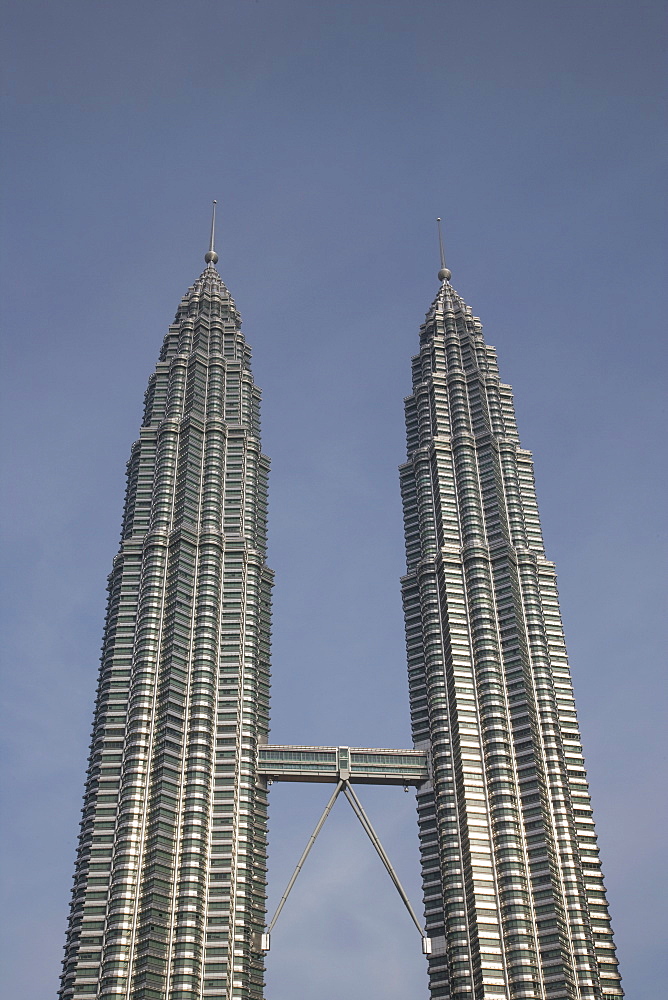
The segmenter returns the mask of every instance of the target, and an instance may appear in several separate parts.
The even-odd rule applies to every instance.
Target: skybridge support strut
[[[295,883],[300,871],[337,799],[346,782],[340,779],[315,828],[301,856],[285,891],[282,896],[275,913],[267,928],[266,933],[262,935],[262,951],[269,951],[269,940],[271,932]]]
[[[346,781],[343,790],[346,797],[384,865],[422,939],[424,954],[431,954],[431,943],[419,921],[394,869],[391,864],[382,844],[351,785]]]
[[[301,870],[340,793],[343,792],[356,816],[379,856],[421,937],[423,954],[431,955],[431,941],[419,921],[404,889],[358,797],[347,779],[341,776],[301,856],[275,911],[274,915],[263,934],[259,936],[259,949],[264,952],[270,951],[270,935]]]

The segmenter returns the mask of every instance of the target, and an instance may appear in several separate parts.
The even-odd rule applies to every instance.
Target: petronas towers
[[[481,324],[453,288],[445,265],[413,359],[413,390],[406,401],[407,459],[400,469],[408,569],[402,580],[414,748],[404,750],[337,747],[274,747],[268,744],[271,571],[265,562],[269,463],[260,447],[260,398],[236,306],[217,271],[212,240],[206,268],[182,300],[148,385],[142,427],[130,455],[121,542],[108,582],[108,605],[60,1000],[260,1000],[264,995],[264,956],[270,945],[266,911],[267,787],[269,780],[330,781],[347,798],[411,909],[352,786],[367,782],[416,786],[424,892],[424,927],[410,910],[423,938],[432,1000],[597,1000],[621,995],[560,617],[554,567],[544,554],[530,454],[520,447],[510,387],[500,381],[494,349],[484,343]]]

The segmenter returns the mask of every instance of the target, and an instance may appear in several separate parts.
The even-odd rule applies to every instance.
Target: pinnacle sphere
[[[218,254],[214,251],[208,251],[204,258],[206,263],[212,263],[215,265],[218,261]]]
[[[442,281],[449,281],[451,277],[451,271],[447,268],[441,268],[438,272],[438,278]]]

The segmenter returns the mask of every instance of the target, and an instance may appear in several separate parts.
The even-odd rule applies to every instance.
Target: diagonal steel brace
[[[431,954],[431,942],[421,925],[378,837],[358,798],[347,779],[340,778],[335,790],[327,804],[304,850],[273,917],[264,934],[260,935],[260,950],[267,952],[270,948],[270,935],[304,864],[339,795],[343,791],[360,823],[371,841],[422,938],[422,950],[425,955]]]

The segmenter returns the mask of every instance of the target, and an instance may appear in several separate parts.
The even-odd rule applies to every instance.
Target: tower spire
[[[218,256],[214,249],[215,235],[216,201],[214,198],[212,205],[212,213],[210,239],[209,251],[205,255],[205,262],[208,264],[215,265],[218,261]]]
[[[441,218],[437,217],[437,222],[440,256],[440,269],[438,273],[438,278],[442,281],[448,281],[451,276],[451,272],[446,266],[444,249],[442,237],[441,222]]]

